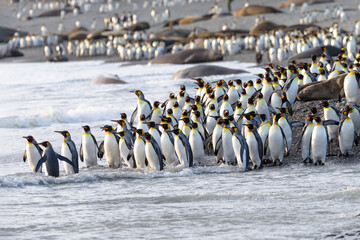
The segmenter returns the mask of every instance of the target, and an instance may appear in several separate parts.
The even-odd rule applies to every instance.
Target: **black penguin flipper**
[[[47,157],[45,154],[38,162],[35,169],[35,172],[37,172],[43,163],[46,161]]]
[[[172,134],[172,133],[164,131],[167,133],[172,144],[173,146],[174,144],[174,138]]]
[[[324,127],[325,126],[334,125],[339,125],[340,123],[338,121],[334,120],[326,120],[324,121],[323,122]],[[339,128],[341,127],[340,125]]]
[[[104,142],[103,140],[99,146],[98,156],[101,160],[103,158],[104,154]]]
[[[78,153],[74,142],[72,140],[70,144],[68,144],[69,148],[70,149],[72,154],[72,158],[71,160],[74,165],[74,172],[77,173],[79,172],[78,155]]]
[[[25,150],[23,156],[23,161],[26,162],[27,156],[27,150]]]
[[[166,101],[161,104],[161,108],[164,108],[167,104],[169,100],[168,98]],[[165,112],[165,108],[164,110],[163,114]]]
[[[189,167],[193,167],[193,155],[190,143],[189,142],[189,141],[185,135],[186,134],[181,133],[179,134],[178,135],[178,136],[180,139],[182,143],[186,150],[187,160],[188,158],[189,163]]]
[[[132,147],[129,152],[129,153],[127,157],[128,162],[130,158],[133,157],[134,153],[134,147]],[[135,158],[134,161],[135,163]]]
[[[262,163],[264,152],[263,147],[263,143],[261,138],[257,131],[255,129],[253,132],[258,144],[258,148],[259,156],[261,160]],[[259,167],[261,167],[260,165]]]
[[[343,123],[344,123],[345,119],[344,117],[340,122],[338,129],[338,135],[340,135]]]
[[[298,145],[297,149],[300,149],[301,147],[302,139],[304,134],[306,130],[309,125],[310,124],[308,124],[304,126],[302,130]]]
[[[331,107],[335,112],[340,119],[341,113],[339,110],[340,109],[337,109],[334,105],[330,104],[329,107]]]
[[[130,123],[130,125],[133,125],[135,119],[137,114],[138,108],[137,106],[131,116]]]
[[[60,160],[65,162],[71,165],[75,170],[75,166],[73,162],[67,158],[61,155],[56,153],[56,157]]]
[[[98,144],[94,135],[92,134],[90,134],[94,142],[94,143],[98,149]]]
[[[280,129],[284,140],[285,146],[286,154],[288,154],[289,145],[288,147],[287,142],[286,136],[281,126],[279,126]]]
[[[216,143],[215,149],[215,153],[214,151],[215,156],[217,156],[218,152],[219,151],[221,146],[222,146],[222,136],[220,136]]]
[[[272,106],[268,105],[268,108],[269,112],[275,115],[276,113],[276,111]],[[269,97],[269,99],[270,99],[270,98]],[[269,118],[269,120],[270,120],[270,119]]]
[[[80,155],[80,159],[82,163],[84,160],[83,161],[83,156],[82,143],[81,143],[79,151]]]

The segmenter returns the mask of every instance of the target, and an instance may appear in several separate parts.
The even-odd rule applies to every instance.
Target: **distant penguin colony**
[[[327,154],[337,154],[341,156],[353,155],[352,148],[357,145],[360,129],[360,110],[358,106],[360,102],[360,53],[352,63],[345,53],[340,53],[333,62],[328,55],[325,63],[323,58],[316,62],[316,57],[311,57],[315,66],[293,62],[285,68],[278,65],[270,64],[266,67],[264,74],[257,74],[258,78],[244,82],[239,79],[221,80],[211,83],[199,78],[192,79],[197,87],[195,97],[189,94],[185,85],[181,86],[178,94],[170,93],[168,99],[163,102],[155,101],[151,104],[141,90],[131,91],[137,98],[137,104],[129,122],[126,113],[120,113],[120,120],[110,120],[117,125],[106,125],[102,127],[106,135],[99,146],[88,125],[82,127],[84,131],[79,153],[81,161],[88,167],[97,166],[97,159],[105,157],[109,168],[121,168],[145,169],[160,171],[170,166],[192,167],[219,164],[236,165],[243,171],[260,169],[269,165],[282,165],[291,152],[300,151],[299,159],[305,164],[325,165]],[[309,108],[304,122],[290,121],[294,106],[302,103],[297,100],[298,87],[303,85],[304,75],[309,76],[311,83],[319,81],[320,75],[315,72],[330,69],[326,74],[331,75],[339,62],[342,67],[341,74],[345,74],[343,88],[346,104],[341,110],[327,100]],[[67,174],[79,173],[78,153],[68,131],[56,131],[64,137],[62,145],[61,155],[54,152],[50,143],[46,141],[38,144],[32,136],[23,137],[28,141],[23,161],[28,161],[33,172],[41,171],[41,165],[47,174],[55,177],[59,175],[58,159],[62,160]],[[302,128],[299,142],[293,143],[293,128]],[[338,143],[339,153],[330,152],[330,143]],[[298,150],[291,148],[294,144],[298,144]],[[318,111],[323,108],[323,117]],[[39,145],[45,146],[44,151]]]

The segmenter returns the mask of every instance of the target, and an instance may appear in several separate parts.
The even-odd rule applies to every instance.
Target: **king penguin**
[[[115,133],[118,134],[120,136],[119,143],[119,149],[121,157],[125,164],[130,168],[136,168],[136,163],[133,157],[128,158],[130,152],[133,147],[133,142],[129,136],[130,134],[132,137],[132,134],[125,131]]]
[[[145,150],[146,158],[151,169],[156,171],[160,171],[163,170],[164,165],[163,162],[163,156],[161,150],[159,146],[150,133],[145,133],[144,136],[146,140],[145,146]]]
[[[234,126],[231,130],[233,134],[232,139],[232,144],[235,155],[235,157],[239,166],[243,171],[247,171],[251,170],[250,163],[249,164],[250,155],[248,145],[245,138],[242,136],[240,131],[235,127]]]
[[[351,151],[352,147],[354,143],[355,134],[355,130],[353,122],[349,116],[349,112],[345,110],[343,113],[343,116],[338,128],[338,134],[339,146],[341,154],[342,155],[346,156],[353,155]]]
[[[180,129],[175,129],[170,132],[174,133],[174,143],[175,151],[179,159],[180,163],[183,167],[192,167],[193,165],[193,156],[190,144],[188,138],[184,135]]]
[[[105,126],[101,128],[101,129],[105,131],[105,136],[104,141],[100,144],[99,148],[98,157],[101,159],[105,153],[108,166],[111,168],[119,168],[120,166],[120,161],[119,142],[119,138],[115,133],[112,126],[106,125]]]
[[[255,124],[245,124],[248,128],[248,132],[246,135],[246,141],[249,149],[250,159],[251,160],[253,165],[253,169],[257,169],[262,168],[263,154],[263,144],[260,136],[255,128]]]
[[[269,132],[267,146],[268,146],[270,150],[270,154],[274,165],[278,165],[276,164],[282,165],[283,160],[284,156],[284,150],[287,150],[287,143],[285,135],[282,129],[279,125],[278,122],[282,116],[282,115],[278,113],[274,117],[274,121],[272,126],[270,127]]]
[[[205,158],[204,145],[204,140],[202,137],[202,136],[198,130],[198,124],[196,123],[191,123],[190,125],[192,126],[191,133],[190,131],[189,141],[193,155],[194,164],[200,164],[204,163]]]
[[[79,171],[78,155],[77,150],[75,144],[71,139],[70,133],[67,131],[54,131],[64,136],[63,143],[62,141],[62,146],[61,155],[71,160],[74,166],[73,168],[69,163],[63,162],[65,170],[67,174],[71,174],[78,173]]]
[[[328,143],[327,133],[325,128],[323,125],[320,117],[317,116],[313,118],[316,122],[316,124],[313,129],[311,137],[311,154],[315,165],[324,165],[326,160],[327,145]]]
[[[27,143],[26,149],[23,156],[23,160],[25,163],[27,159],[28,161],[28,163],[33,172],[37,172],[35,171],[38,161],[41,159],[43,150],[40,147],[36,141],[32,136],[24,136],[23,138],[27,139],[28,142]],[[40,171],[41,173],[41,168]]]
[[[97,159],[98,145],[94,135],[91,133],[90,128],[88,125],[86,125],[81,127],[85,130],[84,131],[82,138],[82,142],[81,144],[79,154],[80,152],[80,160],[84,162],[85,162],[86,167],[96,166],[97,164]]]
[[[53,150],[52,146],[48,141],[44,141],[44,142],[38,144],[44,146],[45,148],[43,152],[42,157],[38,162],[35,169],[36,173],[44,162],[45,164],[46,168],[46,175],[49,176],[58,177],[59,175],[59,166],[58,159],[62,161],[64,161],[71,165],[74,169],[75,167],[73,163],[73,162],[69,160],[69,159],[58,154]]]
[[[130,123],[132,126],[136,118],[139,120],[140,116],[143,115],[144,115],[146,119],[148,118],[150,114],[152,109],[151,105],[149,101],[145,99],[144,94],[139,90],[135,90],[137,91],[131,91],[131,92],[136,94],[138,98],[137,106],[133,113],[132,114]]]

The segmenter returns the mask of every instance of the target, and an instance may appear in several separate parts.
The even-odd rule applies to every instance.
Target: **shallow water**
[[[36,239],[40,237],[50,239],[64,238],[69,239],[89,238],[162,239],[174,238],[195,239],[249,239],[305,239],[346,237],[350,239],[359,238],[360,222],[360,165],[356,163],[329,163],[322,167],[305,166],[301,164],[292,164],[281,167],[267,167],[261,170],[244,173],[232,166],[214,166],[185,169],[178,167],[169,167],[164,172],[138,171],[127,169],[109,169],[103,166],[88,169],[82,168],[78,175],[65,176],[63,170],[59,178],[46,177],[41,174],[31,173],[27,163],[21,162],[26,141],[20,137],[31,134],[39,141],[50,140],[56,151],[60,151],[62,137],[53,130],[68,130],[79,147],[82,130],[81,125],[89,124],[98,141],[104,139],[99,127],[118,117],[120,112],[130,114],[136,103],[136,97],[129,90],[141,89],[150,101],[165,100],[169,92],[178,92],[180,84],[186,83],[189,88],[194,85],[187,82],[175,82],[170,80],[173,73],[188,66],[175,65],[157,66],[131,66],[121,67],[117,64],[103,64],[99,62],[77,62],[60,64],[39,63],[33,64],[0,64],[0,70],[4,75],[0,82],[0,141],[1,145],[0,160],[0,235],[2,239]],[[115,73],[130,84],[117,86],[88,84],[90,79],[102,73]],[[244,68],[250,65],[222,61],[223,66]],[[251,79],[251,74],[239,75],[243,79]],[[252,74],[260,69],[249,68]],[[209,77],[209,81],[221,78]],[[98,164],[106,165],[104,160]]]

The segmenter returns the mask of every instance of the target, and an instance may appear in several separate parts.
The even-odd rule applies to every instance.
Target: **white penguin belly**
[[[161,137],[161,148],[162,152],[165,157],[167,164],[174,164],[176,161],[175,151],[174,147],[169,138],[167,134],[167,133],[164,132]]]
[[[33,172],[35,172],[36,167],[38,162],[41,158],[41,156],[38,150],[33,143],[28,143],[27,146],[27,153],[26,151],[27,156],[27,160],[29,165]],[[41,166],[38,171],[39,172],[43,171],[42,170]]]
[[[248,133],[246,138],[246,142],[247,142],[249,148],[249,152],[250,158],[253,164],[253,166],[255,166],[259,167],[261,164],[261,160],[259,154],[258,147],[258,143],[256,139],[256,138],[253,133]]]
[[[136,139],[134,145],[134,157],[136,162],[137,168],[144,168],[146,167],[145,162],[145,143],[140,139]]]
[[[128,156],[130,151],[126,145],[125,141],[124,139],[120,139],[119,144],[119,148],[121,156],[122,159],[127,166],[128,167],[133,168],[133,160],[132,156],[128,161],[127,158]]]
[[[67,158],[71,161],[72,161],[72,154],[66,142],[64,141],[63,140],[62,146],[61,155]],[[73,166],[62,160],[64,168],[67,174],[74,174],[75,172]]]
[[[242,161],[241,151],[241,147],[242,147],[239,140],[234,136],[232,138],[232,145],[235,155],[236,161],[237,159],[238,166],[244,170],[245,166]]]
[[[286,119],[283,116],[281,119],[280,117],[280,121],[279,119],[278,125],[282,128],[286,138],[288,151],[289,152],[291,148],[292,142],[292,130]]]
[[[234,150],[232,144],[232,135],[230,131],[229,130],[227,131],[223,132],[222,137],[222,141],[223,151],[225,163],[233,163],[235,160],[235,155]]]
[[[160,165],[158,157],[151,143],[149,142],[148,141],[145,145],[145,149],[146,157],[148,161],[149,165],[151,169],[156,171],[160,171]]]
[[[191,131],[189,139],[190,145],[193,153],[193,157],[194,163],[199,163],[203,161],[204,159],[204,152],[202,140],[200,135],[197,133],[194,134],[193,131]]]
[[[353,78],[347,76],[344,81],[344,91],[346,99],[348,104],[357,104],[359,100],[359,87],[357,82],[355,79],[355,77],[351,77]]]
[[[308,125],[302,137],[301,142],[301,148],[302,160],[306,160],[308,158],[312,159],[310,148],[311,141],[311,137],[313,129],[315,125],[313,124],[309,124],[311,125]]]
[[[311,147],[312,155],[314,163],[318,162],[316,161],[322,161],[320,162],[325,163],[326,158],[327,140],[326,130],[325,130],[324,126],[320,125],[316,125],[313,130],[312,136],[311,139]]]
[[[114,168],[118,168],[120,165],[120,156],[119,147],[114,135],[112,134],[107,133],[105,136],[104,143],[104,148],[107,161],[109,167]]]
[[[268,140],[269,144],[268,145],[270,150],[270,154],[273,162],[277,161],[278,159],[281,163],[283,161],[284,155],[284,139],[279,126],[278,125],[274,125],[270,128],[269,133]]]
[[[86,167],[95,166],[97,165],[97,153],[96,146],[90,134],[83,135],[82,144],[83,157]]]
[[[339,136],[339,146],[340,150],[343,155],[348,154],[351,150],[353,145],[354,135],[354,126],[351,120],[352,119],[346,119],[342,125]]]
[[[179,138],[180,137],[175,136],[174,144],[175,150],[180,162],[181,166],[185,167],[189,167],[189,163],[187,157],[186,150],[184,146]]]

